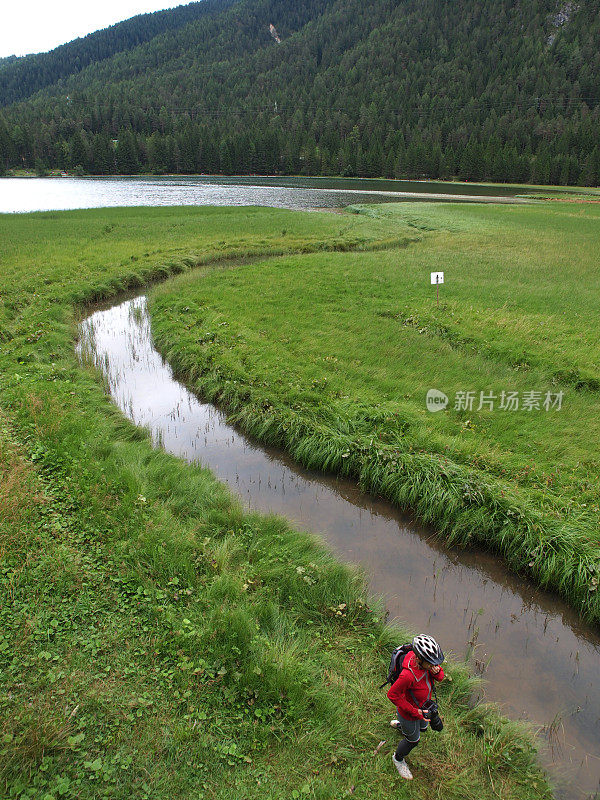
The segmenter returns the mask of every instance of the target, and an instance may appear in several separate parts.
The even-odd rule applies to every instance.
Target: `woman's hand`
[[[436,675],[440,672],[441,668],[441,666],[439,665],[432,665],[430,669],[431,674]]]

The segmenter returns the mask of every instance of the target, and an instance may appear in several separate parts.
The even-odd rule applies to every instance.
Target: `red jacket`
[[[414,652],[408,652],[403,660],[401,672],[398,678],[389,689],[387,696],[396,707],[401,716],[407,719],[422,719],[420,708],[424,702],[431,698],[432,690],[432,680],[441,681],[445,678],[442,667],[436,675],[432,675],[418,666],[417,658]],[[415,700],[419,706],[415,705]]]

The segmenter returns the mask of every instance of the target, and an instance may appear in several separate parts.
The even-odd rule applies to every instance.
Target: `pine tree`
[[[92,147],[91,170],[94,174],[103,175],[108,175],[114,173],[115,169],[115,158],[114,147],[107,134],[97,134],[93,140]]]
[[[177,142],[180,154],[180,168],[182,172],[190,174],[198,172],[197,158],[199,149],[198,144],[198,135],[196,130],[191,124],[187,124],[182,132],[177,138]]]
[[[551,180],[551,176],[552,162],[549,148],[546,142],[543,142],[540,146],[535,157],[532,175],[533,182],[537,184],[549,184]]]
[[[119,174],[136,174],[139,170],[139,165],[137,149],[135,138],[132,129],[127,129],[120,132],[116,148],[116,160],[117,170]]]
[[[373,137],[366,156],[366,169],[368,177],[379,177],[383,175],[384,169],[384,157],[382,145],[378,138]]]
[[[8,128],[2,117],[0,117],[0,176],[5,174],[7,169],[13,158],[13,148]]]
[[[463,152],[459,170],[459,177],[464,180],[477,181],[482,179],[485,171],[484,160],[484,153],[483,149],[472,136]]]
[[[600,149],[597,145],[587,157],[581,172],[579,180],[580,183],[585,186],[595,187],[600,184]]]
[[[164,137],[159,133],[156,130],[149,139],[147,144],[148,160],[149,170],[155,174],[164,174],[167,170],[166,142]]]
[[[83,138],[82,131],[78,130],[72,137],[70,143],[69,167],[72,169],[78,167],[86,171],[90,168],[89,159],[87,148]]]
[[[356,151],[356,165],[355,172],[356,176],[361,177],[367,177],[367,166],[365,157],[362,146],[359,142]]]
[[[232,163],[231,153],[229,143],[227,139],[223,138],[220,143],[219,150],[219,169],[222,174],[229,175],[233,173],[234,171]]]

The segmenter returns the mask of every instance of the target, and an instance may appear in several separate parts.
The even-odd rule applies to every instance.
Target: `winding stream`
[[[600,790],[600,635],[582,623],[564,603],[508,573],[494,557],[483,552],[449,550],[434,535],[388,503],[376,500],[362,493],[354,482],[305,471],[280,452],[258,446],[226,423],[224,415],[212,405],[202,402],[174,379],[170,368],[153,347],[144,294],[95,311],[81,323],[78,353],[90,356],[106,378],[112,399],[131,420],[150,429],[154,444],[181,458],[210,468],[251,509],[282,514],[298,527],[318,533],[343,560],[362,564],[369,576],[372,593],[384,595],[391,617],[400,619],[408,628],[430,631],[444,647],[462,657],[474,644],[473,666],[486,676],[486,698],[500,703],[506,715],[530,721],[541,730],[546,745],[542,756],[557,786],[556,796],[570,800],[592,797]]]

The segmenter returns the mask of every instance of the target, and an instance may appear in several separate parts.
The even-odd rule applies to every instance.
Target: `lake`
[[[195,176],[170,176],[166,177],[0,178],[0,212],[24,212],[124,206],[199,205],[254,205],[303,210],[313,208],[338,208],[360,203],[397,202],[401,201],[492,202],[514,203],[528,202],[515,194],[526,192],[524,188],[427,181],[412,181],[367,179]]]

